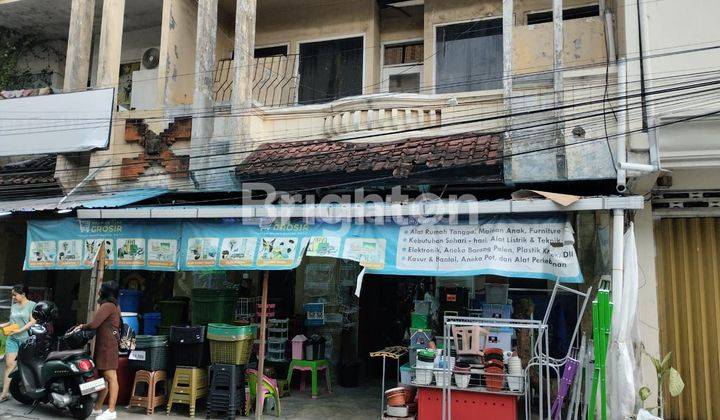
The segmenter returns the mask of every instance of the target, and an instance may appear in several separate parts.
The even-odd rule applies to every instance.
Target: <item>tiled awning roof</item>
[[[59,192],[59,187],[54,176],[56,164],[57,155],[43,155],[18,162],[0,165],[0,187],[31,185],[49,187],[42,190],[45,194],[55,186]],[[0,189],[0,195],[4,192]]]
[[[427,178],[444,171],[464,169],[464,176],[471,177],[475,175],[488,177],[486,181],[498,181],[502,179],[502,161],[499,157],[501,146],[500,135],[466,134],[426,138],[416,138],[392,142],[360,143],[322,140],[291,142],[277,142],[264,144],[248,156],[236,169],[236,175],[243,181],[272,182],[281,176],[296,175],[306,176],[321,175],[325,177],[329,175],[359,177],[364,174],[370,178],[382,176],[412,180],[417,175],[429,173]]]

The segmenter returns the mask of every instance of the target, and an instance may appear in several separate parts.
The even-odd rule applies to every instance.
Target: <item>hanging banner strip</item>
[[[533,217],[515,216],[497,216],[481,219],[476,223],[399,225],[394,223],[378,224],[340,223],[336,224],[272,223],[265,225],[233,219],[153,221],[127,220],[85,220],[29,221],[25,270],[54,269],[86,269],[92,267],[97,250],[104,241],[106,246],[106,259],[109,268],[177,271],[220,270],[286,270],[298,267],[304,255],[347,259],[359,262],[369,274],[456,276],[488,274],[511,277],[583,282],[574,247],[572,228],[564,216]]]

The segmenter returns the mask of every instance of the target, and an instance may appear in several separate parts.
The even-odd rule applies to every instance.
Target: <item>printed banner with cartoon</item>
[[[384,224],[307,224],[300,222],[261,225],[234,219],[153,221],[125,220],[84,220],[32,221],[28,223],[28,237],[25,269],[86,269],[92,267],[102,241],[106,243],[106,260],[110,268],[161,270],[285,270],[297,267],[304,255],[340,258],[359,262],[370,273],[447,276],[491,274],[514,277],[583,282],[574,247],[572,228],[565,217],[494,216],[482,219],[477,223],[399,225],[391,222]]]

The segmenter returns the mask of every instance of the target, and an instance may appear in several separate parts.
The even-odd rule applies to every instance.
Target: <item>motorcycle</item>
[[[49,331],[50,322],[40,322],[29,329],[31,335],[20,347],[17,358],[17,366],[10,376],[10,392],[14,399],[26,405],[36,405],[40,403],[51,404],[59,409],[68,409],[74,418],[85,419],[91,415],[97,397],[96,393],[106,388],[104,379],[89,380],[93,377],[95,365],[90,355],[84,348],[89,339],[78,338],[78,331],[70,331],[56,343]],[[63,345],[72,349],[59,351],[50,351]],[[66,343],[72,343],[71,347]]]

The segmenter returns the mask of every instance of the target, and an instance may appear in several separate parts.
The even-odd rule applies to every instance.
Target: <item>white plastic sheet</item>
[[[624,237],[624,252],[623,277],[620,284],[613,284],[612,298],[613,302],[613,308],[610,343],[607,356],[608,410],[611,419],[625,419],[635,412],[635,401],[637,393],[637,383],[633,373],[637,370],[633,345],[637,339],[634,333],[637,320],[638,290],[638,269],[637,252],[634,231],[634,226],[632,222]]]

